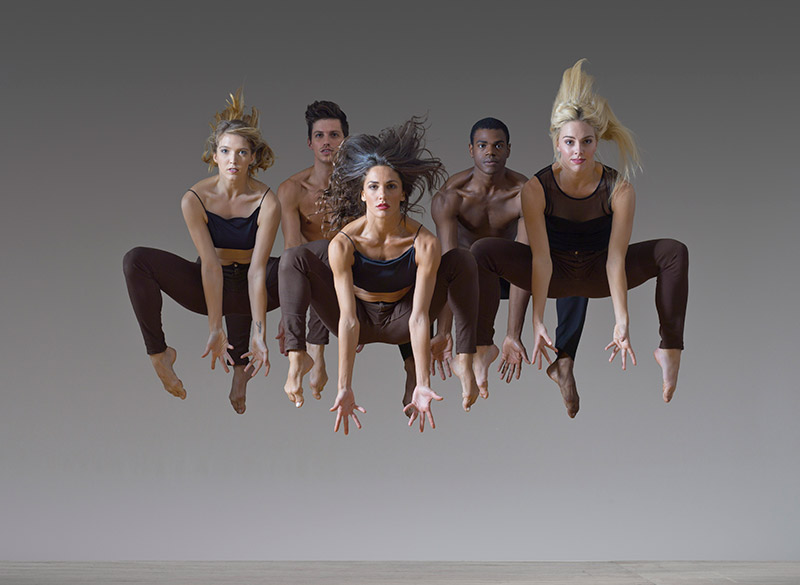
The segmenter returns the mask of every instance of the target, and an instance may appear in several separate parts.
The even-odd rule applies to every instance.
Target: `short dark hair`
[[[346,115],[336,103],[330,101],[318,100],[307,106],[305,117],[308,128],[308,138],[311,139],[313,125],[316,121],[324,119],[337,119],[341,122],[342,132],[346,138],[349,134],[349,126]]]
[[[510,134],[507,126],[501,120],[491,117],[486,117],[476,122],[472,127],[470,134],[470,144],[472,144],[474,139],[474,135],[478,129],[501,130],[505,133],[507,143],[510,143]]]

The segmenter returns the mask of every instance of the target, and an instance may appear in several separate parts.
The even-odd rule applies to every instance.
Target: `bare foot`
[[[476,354],[474,354],[473,365],[474,377],[478,385],[480,396],[485,399],[489,396],[488,388],[489,368],[490,364],[499,356],[499,350],[497,346],[493,344],[485,346],[478,346]],[[458,354],[461,355],[468,355],[466,354]]]
[[[289,352],[289,359],[290,363],[286,382],[284,389],[287,396],[298,408],[302,406],[304,402],[302,383],[303,376],[312,368],[314,364],[313,360],[306,351],[297,350]]]
[[[654,357],[662,370],[663,384],[662,382],[663,392],[663,398],[666,403],[670,403],[676,388],[682,350],[678,349],[667,349],[657,348],[654,352]]]
[[[474,372],[475,366],[475,354],[458,354],[451,361],[451,367],[452,371],[461,382],[462,388],[462,405],[465,411],[469,412],[471,406],[476,402],[479,395],[485,398],[488,396],[488,391],[485,396],[481,392]],[[488,374],[488,363],[487,365],[487,376]]]
[[[556,360],[547,367],[546,371],[548,376],[559,386],[564,404],[567,410],[568,416],[573,419],[579,411],[579,398],[573,373],[574,361],[571,357],[565,357]]]
[[[404,396],[402,402],[404,407],[411,403],[414,390],[416,386],[416,379],[415,362],[412,356],[405,360],[403,364],[406,376],[405,379],[405,387]],[[410,417],[412,415],[410,410],[405,414]]]
[[[186,392],[181,381],[177,376],[173,368],[175,362],[177,357],[177,353],[175,349],[171,347],[167,347],[167,349],[162,353],[150,355],[151,362],[155,370],[157,375],[161,381],[165,390],[169,393],[181,399],[186,399]]]
[[[310,371],[309,378],[309,384],[313,397],[319,401],[321,398],[321,394],[329,378],[326,371],[326,365],[324,357],[325,345],[310,344],[309,342],[307,349],[313,362],[313,366]]]
[[[245,371],[246,365],[233,365],[233,376],[229,398],[234,410],[239,414],[243,414],[246,409],[246,388],[247,384],[251,378],[251,375]]]

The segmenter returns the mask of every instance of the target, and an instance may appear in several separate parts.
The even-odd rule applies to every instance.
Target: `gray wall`
[[[793,341],[797,331],[797,86],[795,20],[784,3],[758,3],[758,9],[733,9],[729,3],[565,3],[535,7],[469,2],[457,8],[427,2],[335,4],[287,2],[151,8],[133,3],[116,8],[82,3],[23,5],[2,24],[2,254],[0,453],[0,559],[85,559],[800,559],[800,509],[797,505],[798,389]],[[638,206],[633,240],[673,236],[690,247],[691,277],[686,347],[678,392],[668,407],[660,399],[660,372],[650,353],[658,341],[652,282],[630,293],[632,333],[640,364],[626,373],[604,363],[614,318],[609,300],[592,301],[576,370],[583,410],[569,421],[555,385],[532,368],[509,387],[494,381],[491,398],[464,414],[456,381],[433,383],[446,399],[435,407],[437,430],[422,434],[407,428],[401,410],[402,372],[396,348],[370,345],[357,359],[354,385],[365,427],[347,437],[332,434],[334,382],[321,400],[295,410],[282,393],[287,365],[272,342],[273,372],[251,383],[246,415],[237,417],[227,401],[229,378],[200,359],[207,336],[207,320],[165,301],[164,319],[168,340],[179,352],[177,368],[190,394],[184,403],[165,394],[152,372],[125,292],[120,258],[133,245],[148,245],[195,257],[178,205],[184,189],[208,173],[199,158],[210,120],[229,92],[244,83],[247,102],[262,109],[262,129],[279,157],[262,179],[273,187],[311,161],[305,144],[304,107],[315,99],[336,100],[349,114],[353,131],[373,132],[419,113],[430,116],[429,146],[453,172],[468,167],[467,132],[476,119],[492,114],[509,123],[513,147],[510,167],[530,175],[551,160],[547,121],[561,71],[585,56],[602,92],[638,138],[646,169],[636,182]],[[327,357],[335,380],[335,343]],[[555,329],[554,307],[548,306],[549,328]]]

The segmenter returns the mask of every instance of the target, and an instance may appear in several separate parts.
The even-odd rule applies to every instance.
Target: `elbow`
[[[409,331],[421,330],[427,332],[430,327],[430,321],[427,314],[421,313],[412,313],[409,319]]]
[[[357,334],[359,330],[359,322],[356,318],[352,317],[341,317],[339,321],[339,330],[340,338],[348,334],[356,333]]]

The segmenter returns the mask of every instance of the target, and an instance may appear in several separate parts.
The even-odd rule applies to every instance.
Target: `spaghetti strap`
[[[199,196],[193,189],[189,188],[188,191],[192,192],[196,197],[205,211],[207,211],[203,203],[201,198]]]
[[[413,246],[421,229],[423,226],[424,225],[420,224],[418,229],[416,233],[412,242],[412,246]]]
[[[342,230],[339,232],[344,235],[350,241],[353,246],[354,250],[358,251],[357,250],[355,244],[351,237],[345,232]]]
[[[259,208],[263,202],[264,198],[265,198],[267,193],[269,192],[269,187],[262,196],[261,201],[260,199]]]

